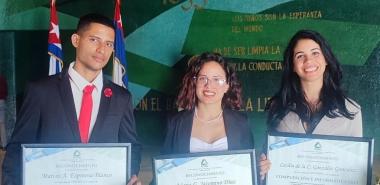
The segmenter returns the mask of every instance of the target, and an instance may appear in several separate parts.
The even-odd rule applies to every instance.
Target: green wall
[[[322,33],[328,40],[344,68],[344,88],[349,96],[358,102],[362,107],[365,136],[380,139],[380,105],[379,100],[380,76],[380,44],[379,14],[380,1],[374,0],[353,1],[335,0],[326,1],[320,0],[233,0],[184,0],[122,0],[122,16],[126,39],[125,38],[130,84],[130,90],[133,95],[136,108],[135,112],[139,135],[145,145],[160,145],[163,138],[166,115],[174,110],[173,101],[188,58],[192,55],[205,51],[218,51],[227,57],[236,68],[243,84],[245,105],[243,110],[247,111],[253,130],[257,147],[261,149],[266,131],[264,107],[266,101],[278,88],[282,66],[281,57],[288,40],[298,29],[313,29]],[[9,63],[15,67],[15,94],[21,97],[26,82],[48,76],[47,31],[49,24],[49,5],[48,0],[19,1],[15,0],[0,0],[0,33],[11,33],[14,57]],[[113,18],[114,1],[94,0],[57,0],[65,66],[74,59],[74,51],[69,42],[69,38],[75,27],[79,16],[91,12],[99,12]],[[379,153],[379,144],[376,144],[375,152]],[[110,75],[110,65],[105,72]],[[13,126],[11,121],[8,128]]]

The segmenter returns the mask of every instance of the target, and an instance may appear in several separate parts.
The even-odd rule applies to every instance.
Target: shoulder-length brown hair
[[[206,52],[199,55],[191,57],[188,62],[188,66],[185,74],[183,78],[181,86],[177,99],[177,107],[185,109],[190,110],[194,108],[197,103],[196,90],[196,81],[194,77],[197,77],[200,70],[205,63],[213,61],[218,63],[223,69],[226,75],[227,84],[229,84],[229,89],[224,95],[222,101],[222,107],[237,110],[241,109],[242,101],[242,90],[240,82],[238,80],[237,75],[233,68],[229,66],[222,56],[217,53]]]

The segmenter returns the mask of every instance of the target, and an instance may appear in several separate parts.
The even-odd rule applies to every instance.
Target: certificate
[[[267,155],[272,164],[267,176],[267,185],[357,185],[370,185],[372,173],[374,139],[370,138],[365,138],[334,136],[329,136],[315,135],[307,136],[303,134],[298,134],[277,133],[268,135]]]
[[[220,152],[214,152],[198,153],[175,155],[164,155],[153,158],[154,180],[155,178],[156,185],[257,185],[256,174],[255,155],[255,151],[253,150],[240,150]]]
[[[61,185],[65,184],[88,185],[126,185],[127,181],[130,177],[131,151],[131,143],[95,143],[90,143],[88,144],[22,144],[22,179],[23,185]]]

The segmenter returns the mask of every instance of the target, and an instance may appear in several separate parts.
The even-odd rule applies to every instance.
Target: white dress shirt
[[[93,103],[91,118],[89,132],[89,137],[90,137],[98,114],[101,96],[102,92],[103,84],[103,79],[102,70],[95,79],[91,82],[89,82],[76,71],[73,67],[75,62],[72,62],[69,67],[68,72],[70,79],[70,83],[75,105],[75,106],[77,118],[78,121],[81,107],[83,92],[84,87],[88,85],[94,85],[95,87],[92,93],[92,97]]]

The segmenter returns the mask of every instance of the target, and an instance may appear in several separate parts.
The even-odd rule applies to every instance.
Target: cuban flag
[[[120,11],[120,0],[116,0],[114,19],[115,31],[115,39],[114,50],[113,71],[113,82],[119,85],[120,86],[127,88],[128,86],[128,77],[126,73],[127,65],[125,49],[124,42],[123,29]]]
[[[62,48],[59,31],[58,20],[56,12],[55,4],[55,0],[51,0],[50,5],[50,24],[48,40],[48,53],[50,56],[49,71],[49,75],[53,75],[62,71],[63,63],[63,59],[62,61],[63,55]]]

